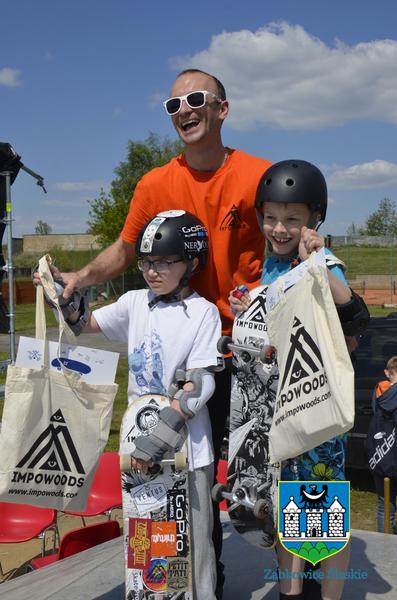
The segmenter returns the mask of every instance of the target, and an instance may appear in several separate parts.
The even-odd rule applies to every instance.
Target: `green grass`
[[[120,427],[123,414],[127,407],[128,372],[128,362],[127,358],[120,358],[116,376],[116,383],[118,383],[119,387],[114,403],[113,409],[112,420],[108,443],[105,449],[108,451],[118,451],[119,445],[119,441]]]
[[[397,269],[397,246],[387,247],[341,246],[332,246],[331,251],[347,265],[347,278],[351,279],[359,275],[386,275],[395,274]]]
[[[354,479],[351,483],[350,508],[350,525],[351,529],[360,529],[372,531],[377,531],[376,522],[377,498],[376,492],[354,489],[355,484]],[[358,478],[358,475],[353,476]]]
[[[368,309],[370,313],[371,316],[378,317],[385,317],[389,315],[389,314],[393,312],[397,312],[397,309],[389,308],[385,308],[381,306],[369,305],[368,304]]]
[[[33,332],[35,327],[35,304],[20,304],[15,306],[14,312],[15,318],[15,332]],[[53,327],[57,326],[57,322],[51,308],[45,307],[47,327]]]

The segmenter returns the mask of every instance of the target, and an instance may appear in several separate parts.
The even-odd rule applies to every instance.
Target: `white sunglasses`
[[[222,102],[221,98],[215,94],[209,91],[205,90],[201,90],[197,91],[194,91],[182,96],[172,97],[163,102],[163,105],[168,115],[172,116],[176,114],[180,111],[183,102],[185,100],[189,107],[193,109],[200,108],[204,106],[206,102],[206,97],[209,95],[214,98],[218,103]]]

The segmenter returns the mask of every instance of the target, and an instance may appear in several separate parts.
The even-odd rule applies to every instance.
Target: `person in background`
[[[374,414],[378,407],[389,413],[394,412],[397,408],[397,373],[397,356],[393,356],[388,360],[384,371],[386,379],[377,383],[374,390],[372,400],[372,407]],[[378,532],[384,532],[384,515],[385,511],[384,494],[384,479],[383,475],[372,471],[377,495],[377,526]],[[390,532],[396,533],[395,525],[397,486],[397,479],[394,477],[390,477]]]

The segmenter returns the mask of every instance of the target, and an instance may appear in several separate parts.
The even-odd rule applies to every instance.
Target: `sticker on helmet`
[[[161,225],[166,219],[159,216],[155,216],[152,220],[148,225],[143,235],[140,247],[140,252],[150,253],[152,249],[154,239],[157,231]]]
[[[171,218],[183,216],[183,215],[187,213],[183,210],[169,210],[158,213],[157,217],[158,216],[159,217]]]

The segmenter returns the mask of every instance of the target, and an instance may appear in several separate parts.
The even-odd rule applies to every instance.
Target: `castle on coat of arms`
[[[336,496],[327,508],[326,502],[328,487],[324,484],[322,491],[318,491],[316,485],[309,485],[309,492],[303,484],[300,489],[302,507],[299,507],[293,496],[290,496],[290,500],[282,510],[283,516],[283,527],[280,527],[280,537],[283,542],[298,540],[307,541],[333,541],[344,542],[348,540],[348,535],[345,528],[344,521],[344,516],[346,509]],[[324,528],[324,520],[328,524]],[[327,518],[322,518],[325,513]]]

